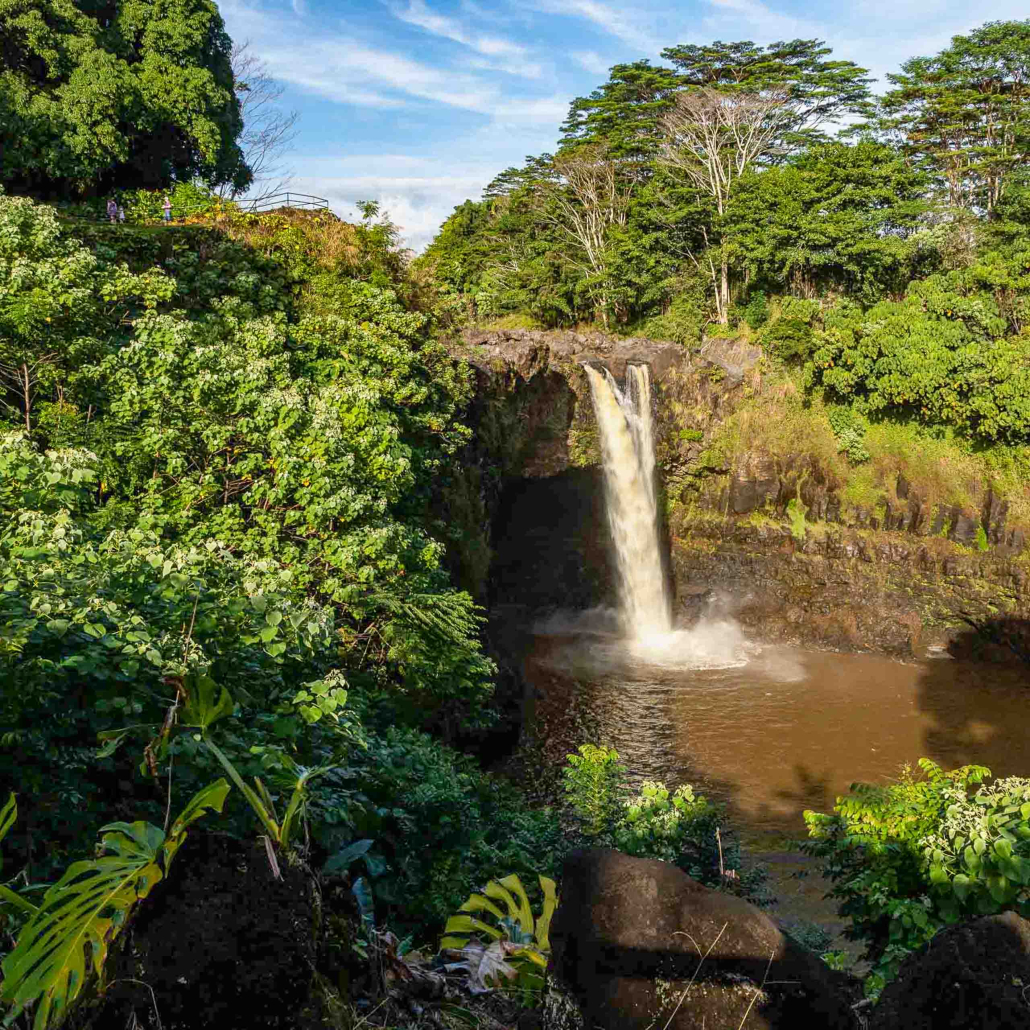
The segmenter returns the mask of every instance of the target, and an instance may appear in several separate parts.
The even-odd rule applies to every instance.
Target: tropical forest
[[[237,5],[206,0],[0,0],[0,1021],[14,1030],[361,1030],[1016,1029],[1030,1024],[1030,19],[984,22],[877,75],[815,38],[665,43],[653,56],[613,64],[546,129],[552,148],[502,167],[415,247],[382,199],[357,199],[353,209],[293,189],[280,170],[298,131],[272,61],[229,32]],[[412,1],[404,17],[492,57],[505,51]]]

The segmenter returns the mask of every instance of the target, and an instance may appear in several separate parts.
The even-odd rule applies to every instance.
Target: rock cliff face
[[[1022,561],[1026,531],[1009,518],[1009,503],[987,484],[960,503],[943,503],[899,473],[886,482],[875,505],[855,499],[847,481],[802,439],[773,453],[757,445],[713,455],[711,440],[740,406],[762,396],[761,351],[744,343],[713,338],[694,356],[673,343],[590,334],[526,331],[466,332],[451,348],[476,370],[476,398],[469,417],[474,436],[462,465],[461,481],[449,487],[445,513],[456,540],[454,565],[460,582],[509,623],[523,621],[517,616],[557,607],[581,608],[615,601],[597,434],[583,362],[601,362],[620,380],[628,363],[647,363],[655,383],[658,461],[666,504],[673,585],[684,619],[698,611],[704,598],[717,594],[729,597],[741,621],[766,638],[909,655],[948,645],[961,631],[1030,612],[1030,579]]]

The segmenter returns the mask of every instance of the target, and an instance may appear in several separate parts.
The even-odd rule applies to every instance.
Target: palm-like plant
[[[544,903],[539,914],[534,916],[527,894],[518,876],[513,874],[488,883],[481,894],[472,894],[455,915],[448,920],[440,949],[460,952],[460,959],[448,964],[447,969],[468,969],[470,986],[473,991],[484,991],[507,982],[531,990],[542,990],[550,949],[549,926],[558,901],[554,879],[538,876]]]

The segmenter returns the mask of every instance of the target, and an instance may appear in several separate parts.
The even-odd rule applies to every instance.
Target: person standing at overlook
[[[171,203],[170,196],[166,193],[162,207],[163,209],[163,219],[166,223],[171,221]]]
[[[117,220],[118,207],[114,198],[110,198],[107,203],[106,209],[109,220],[113,225]]]

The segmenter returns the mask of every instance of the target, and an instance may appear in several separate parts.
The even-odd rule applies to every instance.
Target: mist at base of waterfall
[[[796,659],[782,649],[763,645],[749,638],[737,621],[720,605],[690,625],[656,632],[626,633],[619,610],[605,607],[576,611],[557,611],[538,621],[533,628],[535,635],[548,640],[548,646],[538,653],[537,659],[542,665],[562,672],[590,676],[613,674],[643,679],[664,672],[736,669],[752,665],[756,673],[780,682],[795,682],[803,676],[803,669]]]

